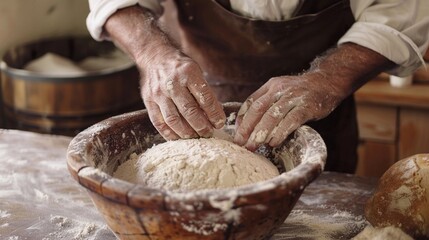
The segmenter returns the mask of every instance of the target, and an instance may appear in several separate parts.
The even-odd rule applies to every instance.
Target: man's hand
[[[226,117],[221,104],[217,101],[216,97],[204,79],[202,71],[194,61],[179,51],[165,33],[157,26],[155,18],[151,12],[138,6],[134,6],[119,10],[108,19],[104,27],[104,34],[109,37],[134,60],[141,73],[141,93],[150,118],[153,124],[164,138],[171,140],[181,138],[189,138],[201,136],[206,137],[211,136],[214,128],[220,128],[224,125]]]
[[[394,63],[376,52],[364,47],[351,43],[345,43],[331,50],[324,56],[315,59],[309,71],[299,76],[287,76],[275,77],[270,80],[247,99],[240,109],[236,122],[237,128],[234,140],[238,145],[243,145],[250,150],[254,150],[262,144],[268,144],[273,147],[277,147],[286,139],[288,135],[300,126],[308,121],[322,119],[328,115],[348,96],[369,80],[384,70],[394,67]]]
[[[266,143],[274,147],[279,145],[286,139],[289,134],[303,124],[310,120],[317,120],[325,117],[338,105],[341,100],[341,95],[336,95],[334,90],[328,85],[321,84],[317,75],[311,75],[307,76],[290,76],[276,77],[271,79],[264,85],[247,99],[239,111],[236,122],[238,126],[234,141],[239,145],[243,145],[250,150],[254,150],[262,144]]]
[[[208,137],[213,134],[213,127],[220,128],[225,124],[225,114],[220,103],[216,99],[214,94],[204,79],[202,72],[199,67],[194,61],[177,51],[168,51],[168,50],[156,56],[163,56],[153,58],[139,65],[144,66],[142,79],[142,96],[149,114],[151,121],[163,137],[167,139],[189,138],[201,136]]]

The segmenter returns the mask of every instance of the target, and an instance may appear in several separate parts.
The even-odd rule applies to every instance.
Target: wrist
[[[166,61],[176,59],[180,56],[179,50],[174,47],[170,45],[162,44],[154,42],[154,43],[145,44],[141,49],[134,54],[133,58],[140,70],[143,70],[148,67],[161,64]]]
[[[177,49],[169,38],[157,25],[157,20],[152,13],[148,10],[136,5],[136,6],[120,9],[107,20],[105,26],[104,25],[105,32],[114,43],[131,57],[138,65],[143,66],[142,64],[149,62],[161,57],[169,52],[170,53],[177,51]]]

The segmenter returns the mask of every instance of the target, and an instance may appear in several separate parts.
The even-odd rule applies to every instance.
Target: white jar
[[[396,87],[405,87],[411,85],[413,80],[413,76],[412,75],[404,77],[400,77],[392,75],[391,76],[390,74],[389,79],[391,86]]]

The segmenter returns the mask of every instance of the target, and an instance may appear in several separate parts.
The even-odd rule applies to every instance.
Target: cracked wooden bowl
[[[279,225],[283,223],[307,185],[319,176],[323,169],[327,153],[325,144],[317,132],[309,127],[303,126],[296,130],[284,145],[276,149],[261,149],[261,151],[275,163],[279,164],[283,171],[280,175],[269,180],[232,189],[210,190],[180,193],[150,188],[142,185],[129,183],[111,176],[118,166],[129,158],[130,153],[141,153],[155,143],[163,141],[151,123],[146,110],[142,110],[113,117],[94,125],[77,135],[70,143],[67,154],[67,164],[71,175],[89,194],[98,210],[103,216],[108,225],[118,238],[125,239],[267,239]],[[223,106],[228,116],[238,111],[240,103],[228,103]]]

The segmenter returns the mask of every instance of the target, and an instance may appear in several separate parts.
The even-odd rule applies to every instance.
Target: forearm
[[[303,74],[305,76],[314,77],[315,74],[319,80],[325,82],[335,89],[335,93],[340,94],[339,98],[344,99],[381,72],[393,68],[395,64],[383,56],[376,52],[369,49],[353,43],[344,43],[329,51],[323,56],[317,58],[313,61],[310,70]]]
[[[114,41],[116,45],[129,54],[132,59],[141,66],[145,66],[145,62],[149,61],[159,54],[164,54],[167,52],[177,51],[177,47],[175,45],[162,30],[158,27],[156,18],[154,16],[150,11],[136,5],[128,8],[120,9],[108,19],[104,27],[105,34],[106,34]]]
[[[120,9],[108,19],[104,27],[106,33],[118,46],[129,54],[134,60],[141,73],[141,94],[150,118],[153,125],[165,139],[171,140],[181,138],[192,138],[200,136],[207,137],[213,135],[213,127],[218,128],[223,127],[225,120],[225,113],[213,92],[209,87],[198,64],[181,52],[158,26],[156,20],[149,10],[136,6]]]

